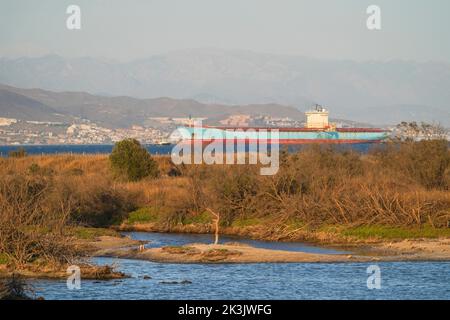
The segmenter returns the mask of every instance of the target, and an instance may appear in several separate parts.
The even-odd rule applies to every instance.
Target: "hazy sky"
[[[424,61],[432,60],[450,62],[450,1],[445,0],[216,0],[40,0],[0,0],[0,56],[34,56],[52,53],[70,57],[89,56],[128,60],[171,51],[193,48],[214,48],[248,50],[258,52],[303,55],[326,59],[381,60],[400,59]],[[371,3],[381,7],[382,21],[382,31],[369,31],[366,27],[366,9]],[[66,25],[66,9],[71,3],[81,6],[82,30],[67,30]]]

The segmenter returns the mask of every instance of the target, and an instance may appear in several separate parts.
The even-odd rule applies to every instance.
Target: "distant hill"
[[[128,127],[135,124],[143,125],[152,117],[204,117],[221,119],[233,114],[266,115],[278,117],[288,117],[299,120],[303,120],[304,116],[302,112],[292,107],[273,104],[252,105],[234,106],[215,104],[205,104],[189,99],[156,98],[152,99],[138,99],[125,96],[115,97],[98,96],[82,92],[55,92],[39,89],[23,89],[4,85],[0,85],[0,117],[8,117],[27,120],[40,120],[45,119],[49,121],[63,118],[67,121],[71,121],[76,117],[90,120],[103,126],[112,128],[123,127]],[[56,116],[57,112],[62,116]]]
[[[68,120],[66,116],[61,115],[54,109],[38,101],[28,97],[0,87],[0,117],[26,120],[59,122]]]
[[[170,97],[184,102],[154,101],[180,110],[195,107],[195,100],[207,105],[221,105],[276,104],[293,106],[303,111],[314,102],[329,106],[333,117],[363,122],[383,124],[394,124],[401,120],[438,121],[450,127],[450,65],[445,63],[402,61],[370,61],[366,62],[321,60],[298,56],[264,54],[242,51],[232,51],[213,49],[196,49],[151,56],[145,59],[124,63],[108,61],[89,57],[69,59],[54,55],[37,58],[0,59],[0,82],[14,86],[28,88],[38,87],[46,90],[59,91],[78,91],[107,96],[128,96],[144,98]],[[90,113],[87,106],[82,112]],[[154,107],[152,112],[156,113],[158,108]]]

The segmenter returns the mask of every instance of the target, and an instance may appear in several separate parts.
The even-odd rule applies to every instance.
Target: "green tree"
[[[136,139],[126,139],[116,143],[109,158],[113,172],[118,176],[125,178],[131,181],[137,181],[147,177],[155,177],[159,176],[159,170],[158,165],[145,148],[144,149]]]

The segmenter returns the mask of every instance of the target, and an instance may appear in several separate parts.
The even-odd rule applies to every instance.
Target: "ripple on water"
[[[369,290],[366,285],[368,276],[367,271],[368,263],[278,263],[242,264],[168,264],[137,260],[105,258],[96,258],[92,261],[101,264],[116,264],[119,270],[129,274],[132,278],[109,281],[96,281],[82,280],[81,290],[68,290],[64,280],[36,280],[34,284],[37,294],[49,299],[450,299],[450,262],[382,262],[376,263],[381,269],[381,290]],[[129,233],[133,238],[153,241],[147,246],[178,245],[195,242],[211,242],[211,235],[193,235],[138,233]],[[257,246],[275,249],[280,249],[278,244],[257,241]],[[324,249],[298,244],[297,251],[316,250]],[[193,283],[164,284],[159,282],[181,282],[186,279]],[[236,238],[222,237],[223,242],[236,241]],[[153,277],[147,280],[142,279],[145,275]],[[296,244],[290,244],[292,250]]]

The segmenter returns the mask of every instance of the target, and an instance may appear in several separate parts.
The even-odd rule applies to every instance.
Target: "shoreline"
[[[441,235],[430,237],[424,236],[388,238],[390,237],[384,237],[380,234],[364,237],[360,237],[349,235],[345,235],[339,232],[337,226],[331,226],[336,230],[312,230],[302,227],[296,229],[288,228],[279,225],[275,225],[268,227],[266,223],[247,226],[238,226],[220,227],[220,235],[264,241],[285,242],[304,242],[312,245],[327,246],[331,248],[335,246],[342,247],[352,247],[366,244],[369,245],[388,242],[396,242],[406,240],[425,240],[450,239],[450,235]],[[214,226],[209,223],[205,223],[179,224],[168,226],[153,222],[148,222],[144,223],[136,223],[132,224],[126,223],[116,226],[109,227],[118,232],[146,232],[184,234],[214,234]],[[341,230],[346,230],[343,225]]]
[[[102,235],[89,240],[79,240],[79,244],[90,257],[108,257],[143,260],[162,263],[185,263],[189,264],[220,263],[342,263],[375,262],[437,261],[450,261],[450,238],[426,239],[407,239],[395,241],[378,240],[347,242],[308,240],[281,239],[275,240],[253,236],[249,237],[249,231],[244,228],[230,228],[221,234],[239,237],[264,241],[292,242],[297,241],[313,246],[343,250],[347,252],[333,254],[315,253],[257,248],[249,245],[236,242],[215,245],[194,243],[182,246],[168,246],[139,250],[138,246],[146,241],[135,240],[125,236]],[[54,269],[37,266],[29,266],[21,270],[10,270],[4,265],[0,265],[0,278],[10,277],[15,274],[25,278],[40,279],[65,279],[68,275],[65,268]],[[100,280],[108,280],[126,278],[125,274],[116,271],[110,266],[100,266],[80,263],[82,275],[85,279]],[[170,233],[203,233],[210,234],[204,225],[199,228],[190,227],[186,228],[172,228]],[[154,225],[152,231],[148,230],[149,225],[141,226],[126,227],[126,232],[152,232],[167,233],[167,230],[156,230]],[[236,229],[241,229],[237,233],[232,231]],[[124,228],[119,229],[125,232]]]
[[[220,263],[337,263],[374,262],[395,262],[418,261],[450,261],[450,250],[444,253],[433,254],[422,247],[417,250],[408,250],[402,241],[402,246],[398,246],[393,248],[389,245],[385,245],[378,247],[372,247],[368,250],[355,251],[351,253],[333,254],[311,253],[296,251],[291,251],[257,248],[247,245],[231,243],[232,244],[189,244],[182,246],[168,246],[139,250],[135,248],[128,248],[106,249],[100,250],[95,253],[97,256],[128,259],[143,260],[162,263],[187,263],[189,264]],[[440,246],[444,243],[436,241]],[[448,242],[444,245],[448,246],[450,242]]]
[[[99,236],[92,240],[78,240],[78,245],[82,247],[84,251],[88,256],[86,261],[82,260],[73,263],[73,265],[78,265],[81,270],[81,274],[84,279],[95,280],[110,280],[126,278],[129,276],[119,271],[114,270],[114,267],[110,265],[97,265],[89,263],[89,259],[97,256],[95,253],[99,250],[107,249],[112,250],[133,246],[136,246],[142,243],[141,241],[130,239],[126,237],[112,236]],[[30,265],[26,266],[22,269],[11,269],[4,265],[0,265],[0,279],[11,277],[15,275],[25,278],[34,279],[66,279],[70,274],[67,273],[67,268],[69,264],[65,265],[57,266],[48,266]]]
[[[450,261],[450,238],[428,238],[391,240],[381,239],[368,239],[364,240],[347,238],[344,240],[333,235],[321,233],[296,236],[287,237],[282,234],[275,236],[269,231],[263,232],[254,228],[231,228],[222,228],[221,234],[236,237],[263,241],[286,242],[302,242],[312,246],[347,251],[341,254],[311,254],[304,252],[294,252],[288,251],[256,248],[241,244],[235,248],[228,248],[226,244],[218,245],[217,249],[243,250],[241,248],[253,248],[253,252],[258,252],[261,256],[268,253],[277,253],[279,260],[273,259],[269,261],[263,257],[258,259],[253,257],[246,261],[245,257],[221,260],[225,263],[232,262],[242,263],[287,262],[356,262],[379,261]],[[160,262],[199,263],[203,261],[200,254],[196,259],[183,257],[174,255],[168,256],[156,250],[160,248],[147,249],[143,252],[138,252],[110,249],[99,252],[104,255],[142,259]],[[137,224],[119,227],[118,230],[129,232],[147,232],[170,233],[203,234],[212,234],[212,228],[205,225],[182,225],[173,227],[168,230],[159,228],[156,224],[150,223],[146,224]],[[195,249],[203,251],[207,249],[201,245]],[[300,253],[295,256],[291,253]],[[257,226],[257,229],[264,229]]]

